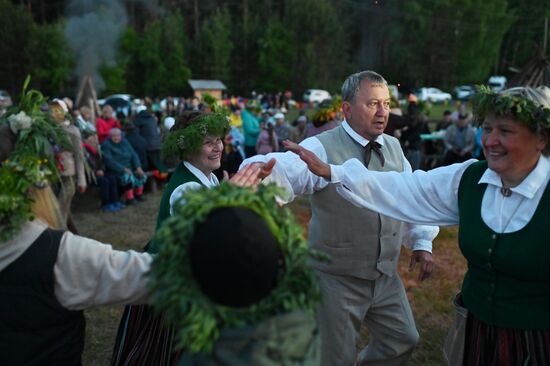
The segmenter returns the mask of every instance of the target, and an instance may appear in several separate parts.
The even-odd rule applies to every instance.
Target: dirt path
[[[408,272],[410,253],[403,249],[399,265],[399,270],[413,308],[418,329],[421,335],[421,342],[409,365],[438,365],[442,364],[441,349],[446,332],[452,320],[451,300],[458,289],[465,269],[465,263],[458,250],[456,243],[457,228],[442,229],[434,245],[435,269],[432,278],[422,283],[418,282],[416,278],[418,272]],[[126,208],[118,213],[102,213],[99,209],[98,191],[93,190],[75,198],[73,208],[73,217],[80,234],[110,244],[119,249],[133,249],[140,250],[148,241],[154,230],[160,200],[162,192],[146,195],[146,201]],[[121,305],[94,309],[86,311],[87,324],[86,341],[83,362],[84,366],[109,365],[110,358],[122,309]],[[299,222],[306,227],[310,215],[308,200],[302,198],[290,205]],[[365,330],[361,346],[367,342],[368,336]]]

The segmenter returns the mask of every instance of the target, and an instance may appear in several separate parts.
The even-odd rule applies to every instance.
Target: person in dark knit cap
[[[320,299],[320,291],[308,261],[313,258],[321,258],[319,254],[309,249],[302,234],[303,230],[295,221],[289,210],[278,207],[275,199],[280,192],[274,185],[260,187],[256,192],[222,183],[218,188],[187,192],[183,197],[184,204],[176,205],[174,215],[167,219],[156,235],[160,250],[155,258],[151,273],[151,288],[154,308],[162,312],[175,329],[177,343],[175,348],[184,350],[179,366],[247,365],[318,365],[320,361],[320,340],[313,313]]]

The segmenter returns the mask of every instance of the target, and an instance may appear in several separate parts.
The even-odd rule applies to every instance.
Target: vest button
[[[497,236],[496,234],[493,234],[492,237],[493,240],[496,240]]]
[[[493,253],[492,252],[492,248],[489,248],[488,251],[489,254]]]

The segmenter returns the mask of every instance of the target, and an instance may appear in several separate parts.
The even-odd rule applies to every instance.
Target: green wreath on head
[[[550,108],[540,105],[538,105],[529,99],[518,95],[509,95],[505,93],[499,93],[495,92],[486,86],[478,86],[478,90],[473,99],[473,111],[477,122],[482,123],[485,119],[487,115],[492,113],[498,116],[507,116],[516,119],[524,124],[529,128],[534,131],[538,130],[538,126],[544,129],[550,129]]]
[[[205,136],[214,136],[224,138],[229,131],[229,122],[226,115],[222,113],[208,113],[198,116],[188,127],[170,132],[163,144],[162,149],[162,155],[163,159],[177,159],[186,160],[191,156],[200,152]]]
[[[182,205],[176,205],[173,216],[166,220],[156,234],[156,238],[159,242],[159,252],[155,257],[150,275],[154,309],[163,313],[176,330],[177,341],[176,348],[186,348],[195,353],[207,353],[211,351],[223,328],[230,327],[241,327],[259,322],[272,316],[300,309],[313,312],[320,299],[320,291],[308,262],[312,259],[324,259],[323,255],[309,249],[303,235],[303,229],[295,220],[288,208],[279,208],[275,200],[282,192],[275,185],[261,186],[255,193],[246,188],[239,188],[223,182],[219,187],[211,189],[189,190],[181,197],[186,203]],[[209,213],[216,208],[235,206],[250,209],[262,218],[277,240],[284,259],[284,269],[274,290],[266,297],[257,303],[245,308],[233,308],[213,303],[200,289],[192,274],[187,248],[197,225],[205,221]]]

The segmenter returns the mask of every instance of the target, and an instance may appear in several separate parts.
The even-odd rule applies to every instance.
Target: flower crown
[[[40,107],[46,103],[47,99],[37,90],[27,90],[30,80],[28,76],[23,87],[20,103],[16,106],[10,107],[6,113],[0,120],[0,125],[5,124],[9,126],[9,130],[17,136],[14,149],[6,160],[0,163],[0,219],[0,242],[5,242],[15,235],[25,221],[32,219],[31,206],[33,202],[30,193],[32,189],[41,188],[49,183],[58,179],[57,169],[54,154],[55,148],[59,146],[68,147],[68,141],[64,132],[55,122],[51,120],[48,114],[40,110]]]
[[[229,131],[229,122],[224,114],[216,113],[205,114],[200,115],[192,121],[190,125],[184,128],[171,131],[164,142],[162,148],[162,154],[163,158],[170,159],[174,158],[179,159],[186,160],[192,155],[196,154],[200,151],[204,138],[209,135],[224,138]]]
[[[312,122],[315,127],[320,127],[334,119],[337,113],[341,110],[342,102],[341,97],[336,97],[332,103],[330,107],[326,108],[320,109],[314,114],[312,118]]]
[[[494,113],[497,116],[508,116],[518,120],[534,131],[541,127],[544,129],[550,129],[550,108],[538,104],[524,96],[516,94],[509,94],[505,92],[496,93],[486,86],[479,86],[476,94],[473,100],[473,108],[474,114],[478,123],[482,123],[488,114]]]
[[[176,205],[174,215],[166,220],[155,235],[160,244],[151,271],[151,288],[153,296],[153,306],[166,315],[168,321],[175,326],[177,337],[177,348],[187,347],[193,353],[206,353],[211,351],[223,328],[230,327],[241,327],[261,321],[273,316],[299,309],[312,313],[320,299],[320,292],[308,261],[313,258],[322,260],[326,258],[320,253],[309,249],[303,236],[303,229],[296,222],[288,208],[279,208],[274,198],[282,192],[275,185],[261,186],[255,193],[248,189],[235,187],[227,183],[223,183],[218,187],[210,189],[189,190],[183,195],[184,205]],[[223,207],[242,207],[252,210],[262,218],[277,240],[284,262],[285,270],[281,273],[276,286],[269,295],[253,305],[243,308],[228,307],[214,303],[203,293],[192,275],[190,259],[187,249],[197,226],[204,221],[213,210]]]

